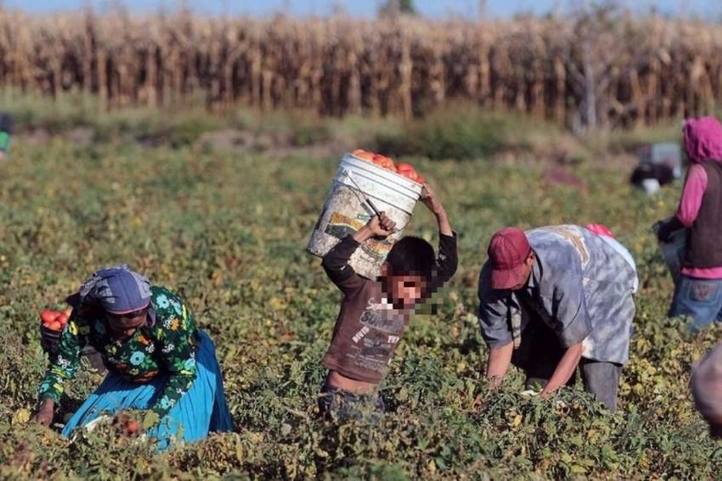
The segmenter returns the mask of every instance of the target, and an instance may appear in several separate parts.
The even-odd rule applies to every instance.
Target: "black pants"
[[[341,421],[354,420],[366,420],[373,423],[378,422],[385,411],[385,405],[381,396],[377,394],[373,395],[357,395],[337,388],[324,383],[322,387],[318,400],[319,411],[321,416]]]
[[[512,359],[514,365],[526,372],[526,388],[544,387],[551,377],[566,350],[561,344],[552,329],[538,319],[532,319],[523,332],[521,345],[514,352]],[[611,411],[615,411],[617,406],[617,397],[622,366],[615,363],[590,360],[582,358],[579,367],[584,385],[586,390],[591,393]],[[567,385],[574,384],[576,376],[572,376]]]

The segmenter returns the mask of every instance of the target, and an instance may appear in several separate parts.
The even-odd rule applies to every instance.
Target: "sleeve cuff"
[[[511,338],[506,339],[502,339],[486,340],[486,343],[489,349],[495,349],[503,347],[513,342],[513,338],[509,337]]]
[[[694,223],[695,219],[686,218],[678,212],[677,212],[675,216],[676,221],[681,225],[681,228],[691,228]]]
[[[350,234],[343,238],[341,242],[345,244],[350,244],[355,246],[359,246],[361,244],[355,239],[354,239],[353,235]]]
[[[583,341],[590,335],[592,330],[589,322],[585,322],[583,326],[571,326],[567,329],[563,331],[559,337],[562,344],[565,348],[568,348]]]
[[[38,396],[38,401],[41,403],[46,400],[51,400],[56,403],[56,404],[60,402],[59,396],[54,395],[56,394],[48,393],[43,393]]]

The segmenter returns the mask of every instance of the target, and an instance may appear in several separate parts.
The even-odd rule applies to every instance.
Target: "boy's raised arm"
[[[326,273],[331,280],[340,287],[341,283],[355,275],[353,268],[347,263],[351,256],[360,245],[350,234],[333,247],[323,258],[322,265]]]
[[[349,264],[349,260],[360,244],[375,236],[385,237],[393,232],[395,225],[383,212],[379,216],[375,216],[363,227],[354,234],[346,237],[333,247],[323,258],[322,265],[329,278],[344,292],[357,286],[360,278]]]
[[[452,277],[456,271],[458,266],[457,241],[445,209],[435,193],[428,184],[424,184],[424,191],[422,195],[422,201],[432,213],[435,217],[439,228],[439,250],[437,260],[437,272],[434,280],[432,284],[433,289],[438,288]]]
[[[437,221],[439,229],[439,233],[444,236],[453,237],[454,233],[451,226],[445,209],[438,197],[429,184],[424,184],[421,200],[434,215]]]

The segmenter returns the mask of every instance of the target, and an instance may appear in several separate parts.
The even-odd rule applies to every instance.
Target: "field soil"
[[[231,131],[206,140],[222,148],[199,148],[196,143],[170,145],[91,139],[80,129],[75,137],[51,136],[40,141],[23,133],[15,137],[11,156],[0,165],[0,479],[153,479],[472,479],[715,480],[722,474],[722,448],[708,437],[705,423],[694,410],[688,387],[690,365],[721,337],[717,327],[694,339],[684,333],[682,321],[665,317],[673,284],[659,255],[649,226],[675,209],[679,185],[648,198],[627,184],[632,157],[611,163],[580,161],[554,167],[528,158],[494,162],[484,156],[462,161],[408,157],[436,188],[459,235],[460,267],[452,282],[415,316],[398,350],[382,392],[390,411],[376,427],[354,422],[338,425],[317,419],[316,397],[324,374],[320,361],[329,342],[341,295],[325,276],[318,260],[304,251],[341,154],[360,145],[339,145],[337,153],[290,150],[283,153],[239,149]],[[28,422],[46,360],[39,343],[39,310],[56,305],[96,268],[125,261],[157,283],[179,291],[216,343],[236,431],[155,456],[147,444],[134,438],[120,438],[108,426],[66,441],[57,434],[65,418],[102,379],[86,368],[68,390],[52,430]],[[563,223],[605,223],[635,255],[641,282],[630,361],[623,372],[619,412],[610,415],[577,386],[548,401],[521,396],[522,376],[515,371],[496,394],[488,391],[481,376],[487,352],[477,326],[477,278],[491,233],[505,225],[528,227]],[[428,212],[420,204],[407,231],[436,243],[435,226]]]

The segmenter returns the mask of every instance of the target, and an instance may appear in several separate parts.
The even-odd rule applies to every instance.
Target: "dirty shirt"
[[[413,309],[397,309],[383,291],[381,282],[367,279],[355,273],[348,261],[360,244],[348,235],[324,256],[323,265],[329,278],[339,287],[343,294],[341,309],[333,332],[331,344],[323,359],[324,366],[354,380],[375,384],[379,384],[386,374],[394,352],[406,328]],[[458,264],[457,255],[456,236],[440,235],[436,268],[427,292],[432,293],[452,277]]]
[[[518,346],[524,330],[532,318],[539,319],[553,329],[562,345],[567,348],[582,341],[582,356],[587,359],[622,364],[628,362],[629,342],[635,310],[633,295],[637,286],[637,274],[630,254],[617,242],[576,225],[562,225],[537,228],[526,233],[536,259],[527,287],[515,292],[491,289],[490,280],[491,265],[487,262],[482,269],[479,282],[479,319],[482,335],[489,347],[494,348],[513,342]]]
[[[196,377],[196,324],[191,314],[177,295],[162,287],[152,286],[148,322],[136,330],[128,340],[118,341],[111,337],[105,316],[101,313],[81,316],[74,310],[66,327],[62,333],[56,353],[51,354],[48,369],[39,388],[39,400],[51,399],[58,403],[64,391],[64,382],[75,377],[79,365],[81,350],[87,345],[93,346],[102,356],[106,368],[132,382],[141,383],[149,381],[159,374],[168,374],[169,378],[152,409],[162,418],[191,387]]]

